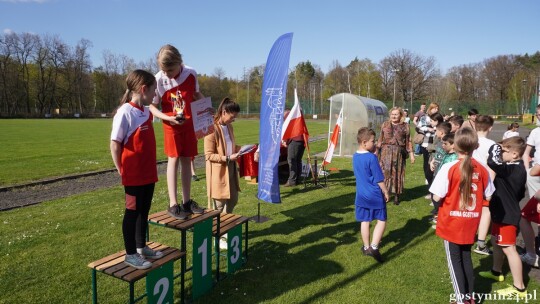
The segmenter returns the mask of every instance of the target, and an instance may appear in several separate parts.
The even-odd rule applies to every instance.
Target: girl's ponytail
[[[463,158],[460,166],[461,176],[459,184],[459,190],[461,194],[460,205],[460,210],[464,210],[472,204],[470,203],[471,197],[471,191],[473,168],[470,154],[466,154]]]
[[[478,137],[475,131],[470,128],[467,127],[457,130],[454,139],[454,147],[457,152],[463,155],[460,165],[460,170],[461,174],[459,183],[460,199],[460,209],[463,210],[471,206],[472,186],[473,165],[471,158],[474,151],[478,146]]]
[[[120,104],[120,106],[125,103],[129,102],[131,99],[131,91],[128,87],[125,92],[121,99]]]

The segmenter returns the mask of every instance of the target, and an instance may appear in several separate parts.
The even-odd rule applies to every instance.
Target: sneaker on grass
[[[190,199],[187,203],[184,204],[184,208],[185,210],[194,214],[200,214],[204,213],[204,208],[199,207],[199,206],[194,200]]]
[[[490,271],[485,271],[483,272],[479,272],[479,275],[482,277],[492,279],[498,282],[503,282],[504,280],[504,275],[502,274],[498,275],[498,276],[492,273],[494,272]]]
[[[152,263],[148,261],[145,260],[140,254],[136,253],[131,255],[126,255],[124,263],[128,265],[137,269],[147,269],[151,267],[152,267]]]
[[[527,297],[527,292],[526,290],[522,292],[518,290],[517,289],[516,287],[512,286],[508,286],[507,288],[499,289],[500,290],[495,290],[496,293],[502,296],[506,299],[512,299],[516,300],[519,298],[523,299]]]
[[[163,257],[163,253],[161,251],[157,251],[152,249],[147,246],[143,247],[145,248],[137,248],[137,252],[145,258],[148,259],[158,259],[162,257]]]
[[[537,255],[531,256],[528,254],[522,254],[524,255],[520,255],[521,260],[525,263],[533,267],[538,268],[539,266],[539,256]]]
[[[363,254],[364,255],[368,256],[372,256],[372,254],[370,250],[370,248],[369,246],[366,250],[363,245],[362,247],[361,245],[361,250]]]
[[[186,219],[189,215],[190,214],[186,212],[177,204],[173,206],[168,208],[167,213],[169,215],[177,219],[182,219],[180,220]]]
[[[484,255],[492,255],[493,253],[487,246],[481,247],[480,247],[477,245],[473,251],[476,253]]]
[[[374,249],[373,247],[369,247],[368,249],[371,253],[370,256],[372,256],[377,262],[382,263],[383,261],[382,255],[380,253],[378,249]]]

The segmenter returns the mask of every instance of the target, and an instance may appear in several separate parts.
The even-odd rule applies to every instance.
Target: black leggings
[[[460,245],[444,240],[445,249],[450,276],[456,299],[462,299],[462,301],[457,300],[457,303],[462,303],[464,298],[468,295],[471,296],[474,286],[474,278],[471,254],[471,244],[465,245]]]
[[[125,202],[126,206],[122,228],[126,253],[129,254],[136,254],[136,248],[143,248],[146,244],[146,233],[148,225],[147,221],[153,195],[155,184],[153,183],[148,185],[138,186],[125,186]]]

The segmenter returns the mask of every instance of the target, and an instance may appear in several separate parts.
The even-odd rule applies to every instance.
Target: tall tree
[[[434,101],[438,101],[437,96],[433,96],[433,90],[434,80],[440,77],[440,71],[436,66],[436,61],[434,57],[426,57],[416,54],[409,50],[401,49],[392,53],[381,61],[382,64],[379,65],[383,79],[387,76],[386,80],[391,80],[387,77],[396,77],[396,105],[401,105],[405,101],[412,85],[413,99],[424,99],[430,97]],[[383,80],[385,91],[388,92],[389,83]],[[392,88],[394,84],[393,79],[392,79]]]
[[[485,60],[484,63],[483,77],[485,80],[487,87],[488,96],[493,102],[494,108],[498,114],[501,114],[505,109],[508,98],[508,93],[510,82],[518,70],[514,55],[503,55]]]

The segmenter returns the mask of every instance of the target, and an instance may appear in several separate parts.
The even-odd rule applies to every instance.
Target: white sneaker
[[[152,263],[148,261],[145,260],[140,254],[136,253],[131,255],[126,255],[124,263],[137,269],[147,269],[151,267],[152,267]]]
[[[158,259],[162,257],[163,257],[163,253],[161,251],[157,251],[152,249],[147,246],[143,247],[145,248],[137,248],[137,252],[145,258],[150,259]]]
[[[539,256],[537,255],[531,256],[528,254],[524,254],[520,256],[522,261],[530,266],[538,268],[539,266]]]
[[[228,248],[227,239],[225,237],[221,237],[219,241],[219,248],[222,250],[227,250]]]

